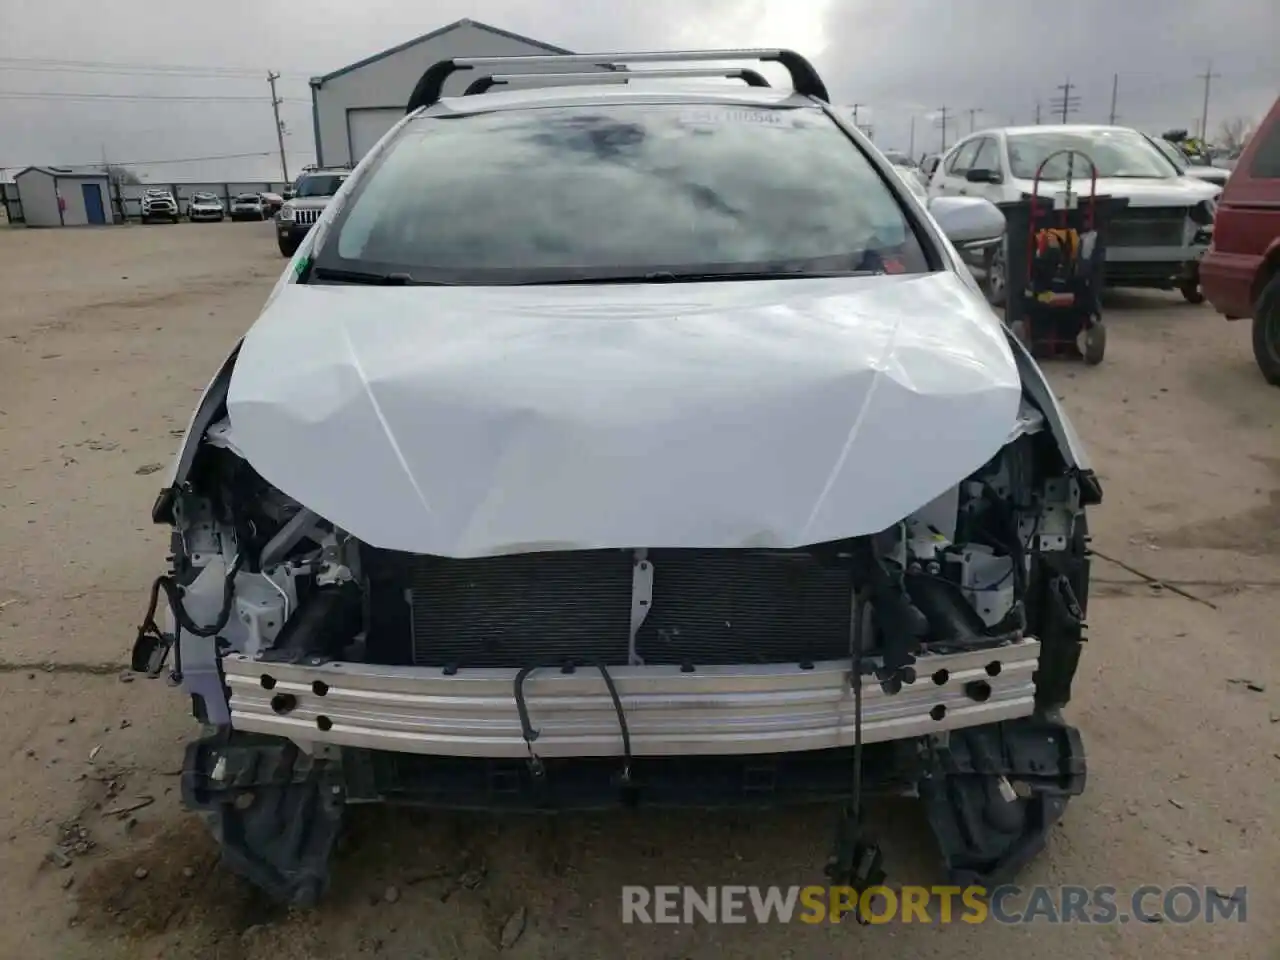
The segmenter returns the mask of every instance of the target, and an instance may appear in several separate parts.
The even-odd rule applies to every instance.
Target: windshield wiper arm
[[[442,285],[429,281],[417,281],[409,273],[397,272],[381,274],[379,273],[338,269],[315,266],[311,272],[311,277],[320,280],[332,280],[346,283],[387,286]]]
[[[827,270],[813,271],[791,270],[761,270],[763,271],[674,273],[669,271],[658,271],[634,275],[609,276],[594,278],[571,278],[537,281],[530,281],[527,285],[589,285],[702,282],[740,280],[810,279],[825,278],[845,278],[877,275],[877,271],[865,270]]]

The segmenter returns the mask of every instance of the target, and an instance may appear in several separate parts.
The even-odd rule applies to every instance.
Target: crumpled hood
[[[792,547],[880,531],[927,502],[986,462],[1005,443],[1018,414],[1021,384],[1005,334],[983,299],[954,274],[920,276],[641,285],[381,288],[290,284],[280,287],[242,343],[226,402],[236,447],[266,480],[366,543],[384,548],[457,557],[604,547]]]

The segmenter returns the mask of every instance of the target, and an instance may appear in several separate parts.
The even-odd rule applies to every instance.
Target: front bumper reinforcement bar
[[[448,676],[441,668],[383,666],[333,661],[314,664],[269,663],[232,653],[223,660],[233,730],[285,737],[309,752],[322,745],[455,757],[517,758],[527,754],[513,689],[516,669],[462,669]],[[630,730],[632,755],[653,757],[769,753],[831,749],[854,743],[854,700],[849,662],[829,661],[808,665],[711,666],[684,672],[677,666],[621,666],[610,669]],[[922,653],[916,661],[914,682],[882,684],[874,675],[863,676],[863,743],[887,742],[994,723],[1032,715],[1040,642],[1026,639],[1005,646],[952,653]],[[617,711],[599,671],[585,667],[573,673],[550,667],[532,672],[523,685],[528,712],[538,731],[539,757],[615,757],[623,754]]]

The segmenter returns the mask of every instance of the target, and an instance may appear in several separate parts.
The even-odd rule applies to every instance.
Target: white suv
[[[179,210],[177,202],[170,190],[155,188],[148,188],[141,199],[140,207],[141,213],[141,222],[145,224],[158,220],[165,220],[175,224],[179,221]]]
[[[658,94],[630,75],[439,100],[440,84],[460,69],[526,75],[518,60],[447,60],[424,73],[404,121],[386,134],[337,192],[201,401],[151,516],[173,530],[170,569],[156,581],[132,664],[156,676],[168,662],[208,733],[187,750],[184,800],[211,820],[228,864],[278,898],[305,903],[319,896],[347,804],[389,801],[492,810],[849,801],[833,845],[832,881],[863,888],[878,878],[877,850],[860,823],[863,790],[922,796],[954,883],[987,882],[1011,873],[1038,849],[1085,778],[1080,735],[1062,719],[1082,647],[1089,575],[1085,509],[1102,495],[1084,452],[1038,367],[996,319],[954,247],[1003,237],[1004,217],[982,199],[919,200],[882,154],[832,106],[814,68],[791,51],[707,51],[689,59],[762,58],[788,66],[795,90],[668,81]],[[552,67],[590,69],[599,56],[551,58]]]

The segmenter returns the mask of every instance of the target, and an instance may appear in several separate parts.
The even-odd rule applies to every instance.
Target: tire
[[[1085,363],[1089,365],[1096,365],[1102,362],[1106,348],[1106,326],[1099,321],[1095,323],[1084,332],[1084,344],[1083,355]]]
[[[1194,305],[1204,304],[1206,298],[1198,284],[1193,281],[1188,281],[1180,285],[1179,289],[1182,295],[1187,302]]]
[[[288,258],[292,258],[300,245],[300,241],[295,241],[278,237],[278,247],[283,257]]]
[[[1280,386],[1280,273],[1276,273],[1265,286],[1255,306],[1252,324],[1252,344],[1256,361],[1266,381],[1275,386]]]
[[[983,284],[989,302],[992,306],[1001,307],[1005,305],[1007,298],[1007,280],[1008,276],[1006,243],[1003,242],[989,250],[985,260],[984,267],[986,275]]]

